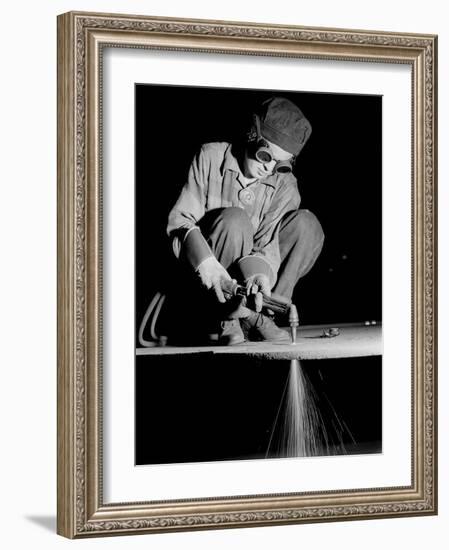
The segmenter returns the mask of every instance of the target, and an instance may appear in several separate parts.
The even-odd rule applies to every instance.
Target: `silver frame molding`
[[[425,515],[437,513],[437,221],[437,36],[429,35],[345,30],[261,24],[74,12],[58,16],[58,512],[57,529],[59,534],[72,538],[109,535],[286,524],[295,523]],[[217,53],[409,64],[412,69],[412,229],[412,341],[411,360],[412,446],[411,453],[412,485],[405,487],[368,489],[275,495],[262,495],[154,502],[134,503],[104,504],[102,496],[102,271],[101,86],[102,48],[107,46]]]

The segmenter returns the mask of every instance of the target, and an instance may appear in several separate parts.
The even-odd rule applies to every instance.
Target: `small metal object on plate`
[[[323,330],[322,337],[335,337],[339,335],[340,333],[340,332],[339,328],[335,327],[331,327],[333,328],[325,329]]]
[[[164,335],[160,335],[158,339],[158,345],[164,347],[167,345],[168,337]]]

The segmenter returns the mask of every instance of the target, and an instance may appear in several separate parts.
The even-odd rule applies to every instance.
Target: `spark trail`
[[[329,434],[319,406],[320,399],[298,360],[292,360],[287,380],[273,427],[265,457],[300,457],[339,454],[345,454],[346,450],[343,441],[343,432],[347,432],[352,440],[352,436],[344,423],[340,419],[337,413],[325,394],[322,396],[328,403],[329,408],[328,417],[337,441]]]

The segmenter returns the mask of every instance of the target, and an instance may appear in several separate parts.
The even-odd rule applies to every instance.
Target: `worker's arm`
[[[226,270],[217,260],[197,224],[204,215],[206,210],[206,201],[211,171],[211,163],[217,160],[213,157],[221,154],[220,144],[205,144],[195,156],[190,167],[187,180],[175,205],[169,215],[167,230],[168,235],[172,238],[173,250],[178,259],[181,255],[199,276],[202,283],[205,287],[214,291],[219,301],[224,303],[225,299],[222,291],[223,281],[232,280]]]
[[[205,212],[208,183],[208,176],[210,161],[202,148],[195,156],[190,166],[187,179],[175,204],[169,214],[167,228],[167,233],[172,240],[175,255],[179,257],[182,249],[186,254],[187,260],[196,268],[206,257],[213,255],[196,224],[203,217]]]

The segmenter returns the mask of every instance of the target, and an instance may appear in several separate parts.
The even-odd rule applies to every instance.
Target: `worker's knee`
[[[236,207],[227,207],[221,209],[220,217],[225,224],[231,227],[239,226],[240,227],[250,227],[251,223],[249,218],[247,214],[242,208]]]
[[[250,236],[253,232],[253,228],[250,220],[246,212],[242,208],[236,207],[228,207],[220,209],[217,220],[221,224],[222,228],[228,233],[244,234]]]
[[[313,242],[317,248],[322,247],[325,236],[321,225],[317,217],[310,210],[304,209],[298,209],[298,210],[288,213],[283,221],[283,228],[299,239],[305,239],[309,242]]]
[[[253,234],[253,228],[250,219],[244,210],[238,207],[226,207],[208,211],[201,220],[199,225],[205,235],[209,235],[216,233],[224,234],[237,237],[252,238]]]
[[[306,209],[299,209],[297,215],[299,231],[304,232],[308,232],[313,238],[317,243],[321,243],[321,246],[324,241],[324,232],[320,223],[318,219],[315,214],[310,211]]]

